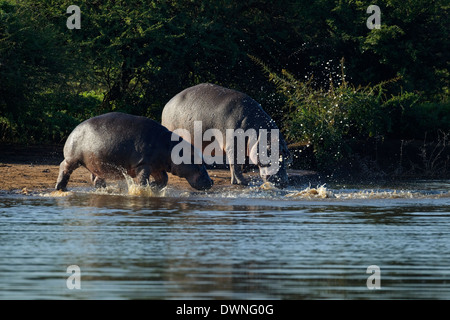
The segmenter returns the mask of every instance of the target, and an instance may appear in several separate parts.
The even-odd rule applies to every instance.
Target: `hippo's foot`
[[[58,177],[57,182],[55,188],[60,191],[67,191],[66,187],[69,181],[71,173],[78,167],[78,163],[76,162],[68,162],[65,160],[63,160],[60,165],[60,168]]]
[[[230,164],[231,182],[231,184],[237,185],[241,185],[246,186],[249,184],[249,180],[244,177],[242,173],[243,166],[241,165],[236,165]]]
[[[154,179],[154,181],[149,182],[150,187],[154,190],[160,191],[161,190],[167,185],[168,181],[168,176],[166,172],[164,171],[158,171],[160,172],[155,171],[151,174]]]
[[[245,178],[241,177],[243,178],[232,177],[231,182],[231,184],[238,185],[248,186],[249,184],[249,180]]]
[[[92,174],[92,176],[91,177],[94,184],[94,187],[98,189],[99,188],[106,188],[106,184],[105,180],[99,177]]]
[[[64,185],[61,183],[57,183],[55,187],[55,188],[57,191],[61,191],[66,192],[67,190],[67,189],[66,185]]]
[[[165,186],[164,186],[153,181],[152,181],[148,183],[148,185],[152,191],[157,193],[161,191]]]

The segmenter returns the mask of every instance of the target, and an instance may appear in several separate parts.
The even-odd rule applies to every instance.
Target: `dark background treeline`
[[[446,0],[415,0],[355,1],[351,0],[287,1],[221,1],[217,0],[147,1],[142,0],[116,1],[0,0],[0,141],[8,143],[62,143],[76,125],[87,118],[110,111],[121,111],[160,120],[161,110],[170,98],[183,89],[201,82],[210,82],[243,91],[261,103],[263,107],[277,122],[291,144],[310,156],[309,162],[300,165],[321,169],[330,168],[340,163],[357,162],[367,155],[358,151],[391,141],[400,141],[393,147],[402,158],[406,153],[403,149],[411,141],[422,141],[417,150],[421,170],[435,171],[448,170],[449,158],[446,151],[450,129],[449,76],[449,6]],[[81,29],[68,30],[66,8],[73,3],[81,8]],[[381,8],[381,29],[368,30],[366,8],[373,3]],[[405,169],[401,165],[390,170]]]

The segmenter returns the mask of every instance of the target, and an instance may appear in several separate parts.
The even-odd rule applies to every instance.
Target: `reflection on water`
[[[57,197],[0,195],[0,298],[39,299],[52,298],[85,299],[171,299],[175,298],[284,299],[310,299],[333,298],[342,299],[415,298],[450,299],[450,198],[448,194],[449,182],[418,182],[393,189],[361,190],[361,186],[348,186],[344,189],[327,188],[335,197],[290,197],[286,195],[305,191],[227,187],[206,193],[167,189],[164,197],[133,196],[115,191],[96,192],[79,190]],[[365,271],[372,264],[381,268],[381,290],[369,290],[365,284],[369,276]],[[81,290],[68,290],[66,268],[77,264],[81,270]],[[394,191],[402,196],[390,196]]]

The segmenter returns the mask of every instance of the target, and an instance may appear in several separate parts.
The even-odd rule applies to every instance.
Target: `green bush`
[[[403,140],[411,139],[433,141],[438,142],[443,134],[450,134],[450,103],[448,99],[440,102],[425,102],[420,93],[402,92],[397,95],[387,95],[387,85],[399,79],[395,79],[372,86],[356,87],[347,83],[344,72],[343,59],[341,63],[341,73],[338,77],[335,72],[331,72],[328,86],[325,88],[317,86],[312,77],[305,81],[299,81],[286,70],[282,70],[280,75],[271,71],[265,64],[255,57],[250,58],[260,65],[281,94],[285,97],[283,124],[282,128],[290,143],[312,145],[318,170],[324,172],[331,172],[345,163],[364,155],[357,155],[353,148],[363,145],[371,145],[371,141],[382,141],[386,139]]]
[[[21,143],[39,143],[53,141],[51,142],[62,143],[67,137],[76,125],[88,118],[95,116],[98,109],[101,103],[101,96],[90,93],[83,93],[79,95],[70,95],[60,96],[59,94],[50,93],[37,96],[33,102],[33,108],[30,108],[16,117],[0,117],[0,141],[16,142]]]
[[[276,84],[278,91],[286,97],[286,104],[284,108],[284,114],[283,129],[288,140],[293,143],[312,144],[319,169],[326,171],[351,154],[350,142],[358,140],[364,140],[384,134],[389,130],[389,113],[383,105],[383,84],[375,86],[355,87],[347,83],[343,71],[336,81],[331,80],[328,89],[314,87],[312,77],[304,82],[297,80],[287,70],[282,70],[280,76],[274,73],[258,59],[252,57],[253,60],[262,66],[265,72],[269,75],[269,79]]]
[[[422,140],[426,138],[433,141],[438,140],[440,132],[450,133],[450,101],[436,102],[420,102],[419,97],[411,94],[410,98],[402,99],[398,97],[387,102],[392,110],[396,110],[396,117],[393,117],[393,128],[388,137],[399,137],[402,139],[417,139]]]

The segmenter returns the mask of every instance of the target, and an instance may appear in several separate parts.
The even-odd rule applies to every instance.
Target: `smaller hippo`
[[[155,121],[144,117],[130,115],[116,112],[112,112],[88,119],[77,126],[68,137],[64,147],[64,159],[61,163],[56,186],[56,190],[65,190],[72,172],[80,166],[87,168],[91,173],[95,187],[106,187],[105,179],[124,179],[124,173],[136,179],[140,185],[146,185],[151,175],[155,181],[151,184],[160,189],[166,186],[168,181],[167,172],[186,179],[193,188],[200,190],[205,190],[211,188],[213,183],[208,174],[204,164],[174,164],[171,159],[172,148],[180,141],[173,141],[172,132]],[[196,152],[192,145],[192,155]]]

